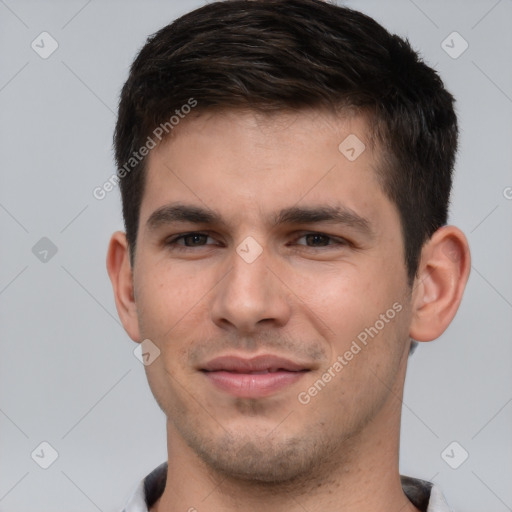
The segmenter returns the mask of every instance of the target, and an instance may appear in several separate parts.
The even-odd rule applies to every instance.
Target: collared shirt
[[[167,463],[163,463],[148,475],[139,485],[122,512],[149,512],[150,509],[162,495],[165,487],[167,474]],[[430,482],[402,475],[401,482],[403,490],[409,500],[422,512],[451,512],[440,491]]]

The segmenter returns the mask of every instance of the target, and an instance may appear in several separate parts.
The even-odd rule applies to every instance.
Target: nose
[[[216,287],[211,312],[213,322],[223,329],[233,329],[239,334],[250,334],[264,327],[283,327],[289,321],[291,310],[286,286],[278,273],[271,267],[278,267],[272,264],[269,252],[265,250],[253,261],[247,260],[234,250],[231,256],[231,269]]]

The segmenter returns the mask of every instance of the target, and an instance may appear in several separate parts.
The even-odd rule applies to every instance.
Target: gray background
[[[191,1],[52,1],[0,0],[0,146],[1,154],[0,225],[2,232],[0,278],[1,345],[0,368],[0,511],[119,511],[141,478],[166,458],[164,417],[149,392],[143,368],[132,352],[135,348],[118,321],[104,260],[110,233],[122,227],[118,189],[99,202],[91,192],[114,172],[111,144],[118,95],[131,62],[147,35],[203,2]],[[461,129],[461,140],[450,221],[465,230],[472,248],[473,268],[464,299],[455,321],[438,341],[420,345],[410,361],[404,399],[400,472],[436,482],[454,510],[497,512],[512,510],[512,351],[511,220],[512,66],[512,0],[452,1],[398,0],[389,2],[354,1],[347,4],[373,16],[387,28],[407,38],[439,72],[458,101]],[[445,52],[441,42],[455,30],[467,41],[470,47],[455,60]],[[30,47],[43,30],[49,32],[60,47],[45,60]],[[30,456],[44,440],[58,452],[58,459],[45,471]],[[441,454],[455,440],[470,456],[457,470],[451,468]],[[48,237],[59,250],[42,262],[31,249],[43,237]],[[457,445],[449,462],[460,463],[463,453]],[[462,40],[447,41],[455,52],[460,51]],[[51,455],[43,446],[39,462]]]

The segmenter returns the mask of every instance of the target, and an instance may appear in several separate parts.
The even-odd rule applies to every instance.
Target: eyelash
[[[349,246],[353,245],[347,240],[339,237],[334,237],[321,232],[303,232],[300,237],[296,238],[295,241],[296,241],[308,236],[318,236],[327,238],[331,243],[325,246],[308,246],[304,244],[298,244],[305,248],[315,249],[326,249],[338,246]],[[172,237],[165,242],[166,246],[170,247],[174,250],[183,251],[191,250],[197,247],[206,247],[207,244],[192,246],[181,245],[176,242],[194,236],[203,236],[208,238],[210,237],[209,233],[201,232],[190,232],[177,235]]]

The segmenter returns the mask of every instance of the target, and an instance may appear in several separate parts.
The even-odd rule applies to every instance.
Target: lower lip
[[[210,381],[218,388],[235,396],[245,398],[260,398],[268,396],[277,392],[296,382],[302,378],[306,371],[280,371],[263,374],[247,374],[224,371],[207,371],[203,372]]]

